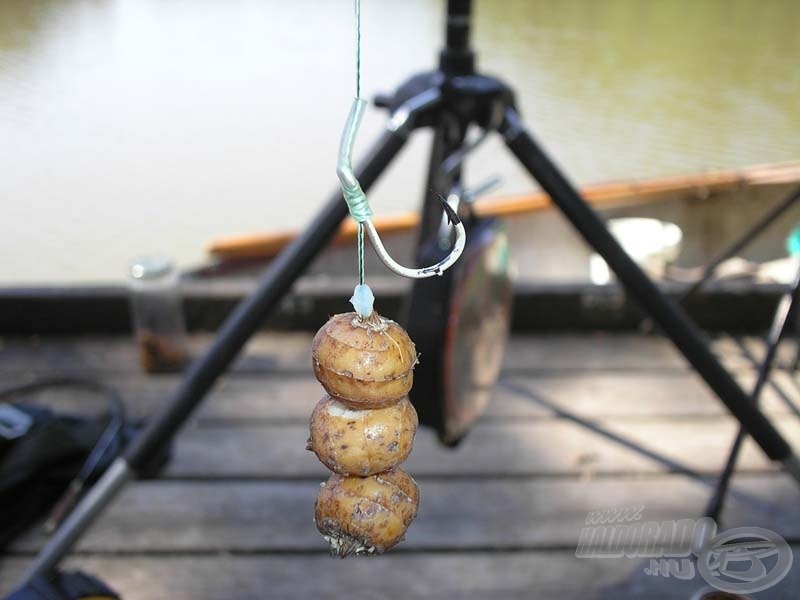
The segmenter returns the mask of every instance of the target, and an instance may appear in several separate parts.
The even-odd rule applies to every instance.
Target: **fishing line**
[[[356,37],[356,98],[360,98],[360,68],[361,58],[360,54],[361,38],[361,21],[360,0],[355,0]]]
[[[356,98],[360,99],[361,41],[361,21],[360,0],[355,0],[356,39]],[[357,232],[357,247],[358,263],[359,285],[365,285],[364,247],[364,238],[363,223],[358,221]]]
[[[355,48],[356,52],[355,63],[355,96],[358,101],[361,97],[360,92],[361,66],[361,19],[360,0],[354,0],[356,41]],[[357,264],[359,285],[365,285],[365,268],[364,229],[362,220],[358,220],[357,231]],[[364,197],[364,205],[367,201]],[[351,213],[354,211],[351,206]]]
[[[364,251],[364,239],[363,224],[359,222],[357,229],[357,241],[358,263],[359,285],[364,285],[365,283]]]
[[[412,268],[406,267],[394,260],[386,249],[374,224],[371,219],[372,213],[366,195],[360,185],[352,166],[352,153],[356,135],[367,104],[360,96],[361,62],[361,13],[360,0],[354,0],[355,16],[355,37],[356,55],[355,60],[356,96],[353,101],[341,138],[337,166],[337,176],[340,182],[343,196],[351,216],[358,224],[357,246],[359,283],[356,287],[351,301],[360,318],[367,318],[371,315],[374,298],[369,286],[365,284],[364,263],[364,233],[366,232],[380,260],[392,271],[400,276],[417,279],[441,275],[447,269],[454,264],[463,251],[466,241],[466,231],[458,216],[445,201],[443,207],[456,234],[452,249],[448,256],[436,264],[420,268]]]

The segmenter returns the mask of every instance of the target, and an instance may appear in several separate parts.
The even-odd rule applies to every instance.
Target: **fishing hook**
[[[355,97],[341,139],[337,168],[337,173],[351,216],[364,226],[380,260],[394,273],[407,278],[418,279],[440,275],[457,261],[464,249],[466,241],[466,232],[463,224],[451,206],[441,198],[443,208],[456,233],[454,244],[449,254],[441,261],[433,265],[416,269],[403,266],[394,260],[384,246],[378,233],[371,219],[372,213],[366,197],[351,167],[352,152],[356,134],[366,106],[366,101]]]

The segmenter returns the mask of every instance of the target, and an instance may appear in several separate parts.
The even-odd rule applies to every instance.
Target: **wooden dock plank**
[[[682,470],[713,474],[722,468],[738,428],[734,419],[727,417],[657,422],[652,420],[592,420],[581,424],[562,419],[530,422],[490,422],[479,424],[455,450],[441,447],[432,431],[424,428],[418,432],[413,452],[403,467],[418,476],[556,475],[582,475],[621,473],[649,473]],[[291,477],[324,476],[326,471],[313,454],[305,450],[309,427],[303,425],[221,427],[193,427],[178,439],[167,475],[185,477]],[[769,470],[775,467],[749,438],[740,456],[739,467],[742,471]],[[800,445],[800,422],[793,418],[777,422],[788,440]]]
[[[404,544],[388,556],[375,560],[330,561],[311,520],[318,483],[327,474],[312,454],[304,451],[308,415],[323,391],[309,374],[308,334],[258,334],[176,442],[174,459],[163,480],[130,483],[83,540],[73,561],[117,585],[126,598],[338,598],[603,598],[687,598],[703,582],[644,577],[642,561],[578,560],[573,554],[588,511],[643,504],[645,521],[700,517],[714,481],[669,472],[686,468],[707,475],[720,467],[737,425],[664,338],[623,335],[518,336],[511,340],[502,378],[485,417],[455,452],[440,447],[429,430],[420,431],[407,468],[421,483],[421,511]],[[98,377],[121,389],[132,416],[152,414],[181,380],[177,375],[150,377],[139,373],[134,346],[124,337],[55,340],[1,340],[0,367],[5,387],[43,374],[66,373]],[[796,484],[767,461],[749,440],[724,518],[724,527],[759,526],[773,529],[791,541],[800,542],[800,506]],[[797,382],[789,370],[775,373],[777,386],[765,390],[764,406],[794,446],[800,448],[800,420],[790,412],[782,396],[800,404]],[[38,529],[19,541],[0,566],[0,591],[5,591],[45,538]],[[739,343],[722,337],[713,346],[747,389],[752,385],[754,372]],[[87,396],[59,389],[34,396],[64,410],[80,408]],[[786,581],[758,598],[795,598],[800,584],[800,570],[794,569]],[[794,343],[781,347],[781,366],[792,363]],[[743,347],[758,356],[763,343],[749,338]],[[193,352],[198,352],[210,338],[192,337]]]
[[[624,369],[628,370],[669,369],[685,368],[687,364],[670,343],[660,336],[598,333],[594,335],[556,334],[511,336],[505,356],[504,369],[511,371],[527,371],[558,370],[573,371]],[[137,349],[131,339],[123,337],[90,337],[79,338],[49,338],[44,344],[37,338],[3,338],[0,347],[0,372],[59,372],[84,373],[88,371],[121,372],[139,372]],[[233,367],[233,372],[286,372],[307,373],[310,366],[310,333],[261,333],[253,337]],[[711,347],[730,368],[748,368],[751,364],[737,340],[724,336],[711,340]],[[776,366],[788,366],[794,358],[795,343],[788,339],[781,345]],[[211,342],[209,335],[197,335],[190,338],[190,348],[195,356]],[[756,357],[763,355],[763,343],[749,337],[741,343]]]
[[[588,512],[605,508],[645,505],[644,519],[656,521],[699,517],[709,494],[709,482],[676,475],[642,478],[482,480],[440,481],[420,478],[421,499],[420,512],[401,551],[539,548],[544,547],[574,547]],[[78,545],[80,551],[103,552],[188,552],[325,551],[324,543],[312,522],[313,507],[319,484],[312,481],[281,482],[255,481],[200,482],[188,481],[150,481],[128,486]],[[793,541],[800,541],[800,518],[796,484],[783,474],[736,477],[725,517],[726,528],[745,525],[770,528]],[[41,546],[44,538],[39,530],[16,542],[15,551],[31,551]]]
[[[689,599],[696,590],[705,585],[699,575],[689,581],[644,575],[648,561],[629,559],[576,559],[573,551],[548,549],[534,552],[486,552],[452,555],[431,553],[418,555],[395,553],[376,558],[340,561],[324,556],[259,555],[163,556],[81,556],[67,561],[67,568],[79,568],[100,576],[127,600],[150,600],[166,598],[173,600],[218,600],[222,598],[288,600],[301,598],[369,600],[382,599],[427,600],[434,598],[529,600],[643,599],[652,600]],[[758,593],[758,600],[796,600],[796,592],[800,587],[800,569],[792,569],[784,580],[773,588]],[[28,560],[16,558],[8,560],[0,571],[0,590],[9,590],[20,576]],[[797,557],[800,546],[792,549]]]
[[[613,417],[619,419],[650,417],[697,417],[727,414],[727,410],[695,374],[687,370],[670,370],[663,372],[635,372],[597,371],[569,374],[546,372],[531,374],[505,374],[503,380],[514,384],[512,389],[505,385],[496,386],[486,412],[488,419],[534,419],[554,416],[554,408],[589,417]],[[271,374],[235,374],[224,377],[213,389],[196,414],[195,421],[265,421],[305,423],[323,391],[311,373],[293,375]],[[178,375],[149,376],[133,373],[111,374],[100,372],[98,378],[121,392],[129,416],[139,418],[150,415],[166,402],[181,382]],[[791,412],[786,399],[800,409],[800,388],[788,371],[776,371],[771,378],[775,385],[769,385],[762,391],[762,406],[767,414],[783,415]],[[51,389],[26,397],[66,411],[79,411],[86,406],[87,394],[71,389]],[[11,373],[4,377],[4,388],[32,381],[32,375]],[[737,377],[745,389],[751,389],[755,378],[753,372],[738,372]]]

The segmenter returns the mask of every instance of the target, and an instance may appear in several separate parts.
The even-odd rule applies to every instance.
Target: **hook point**
[[[439,199],[442,204],[442,207],[446,214],[449,223],[455,226],[461,223],[461,221],[456,211],[454,210],[445,197],[443,197],[439,192],[434,192]]]

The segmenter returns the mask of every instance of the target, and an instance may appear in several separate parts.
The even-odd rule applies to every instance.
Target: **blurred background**
[[[406,466],[422,488],[419,515],[398,552],[371,561],[332,561],[312,519],[314,500],[328,471],[307,448],[310,416],[323,392],[312,369],[312,334],[333,314],[346,312],[357,274],[352,218],[295,283],[290,260],[269,261],[338,188],[335,171],[340,134],[354,94],[354,0],[1,0],[0,10],[0,332],[0,597],[13,587],[80,496],[146,423],[154,433],[130,461],[140,480],[129,482],[64,564],[95,574],[130,600],[228,598],[441,598],[698,600],[707,580],[668,577],[648,559],[579,560],[586,525],[606,508],[645,507],[646,524],[715,515],[721,528],[762,527],[782,535],[800,558],[800,508],[795,482],[759,449],[704,381],[736,400],[736,380],[795,451],[800,447],[800,331],[794,305],[800,294],[800,2],[789,0],[475,0],[472,37],[479,72],[500,77],[515,91],[523,118],[545,148],[579,186],[628,253],[703,331],[703,339],[683,336],[682,356],[660,332],[675,335],[675,319],[651,320],[584,242],[494,137],[467,156],[464,173],[468,190],[496,175],[503,185],[476,201],[465,253],[454,268],[425,287],[392,275],[368,249],[365,267],[381,313],[405,325],[420,357],[410,396],[422,424]],[[444,35],[445,0],[362,0],[362,95],[392,92],[411,75],[435,68]],[[420,130],[368,196],[393,257],[408,265],[417,250],[416,213],[424,194],[431,131]],[[361,156],[385,124],[386,112],[370,107],[354,153]],[[797,566],[759,599],[797,600],[800,572]],[[434,221],[421,250],[441,249],[451,232]],[[770,430],[743,417],[752,434]],[[433,184],[455,200],[457,186]],[[737,460],[732,440],[745,440]]]
[[[209,241],[222,235],[301,227],[336,184],[334,168],[338,139],[354,90],[352,2],[321,0],[156,1],[152,0],[4,0],[0,5],[0,189],[2,220],[0,284],[121,282],[131,257],[158,252],[174,257],[182,269],[202,262]],[[796,159],[800,152],[800,104],[797,100],[800,4],[791,0],[706,0],[699,2],[476,0],[473,42],[479,53],[479,69],[506,79],[518,90],[521,113],[560,164],[579,183],[685,173]],[[363,7],[363,94],[391,91],[411,73],[434,67],[443,32],[442,0],[367,0]],[[416,208],[421,199],[429,133],[421,132],[370,196],[376,213],[385,215]],[[533,186],[492,140],[470,162],[470,178],[503,175],[502,195],[531,191]],[[382,127],[384,114],[371,108],[361,134],[362,146]]]

